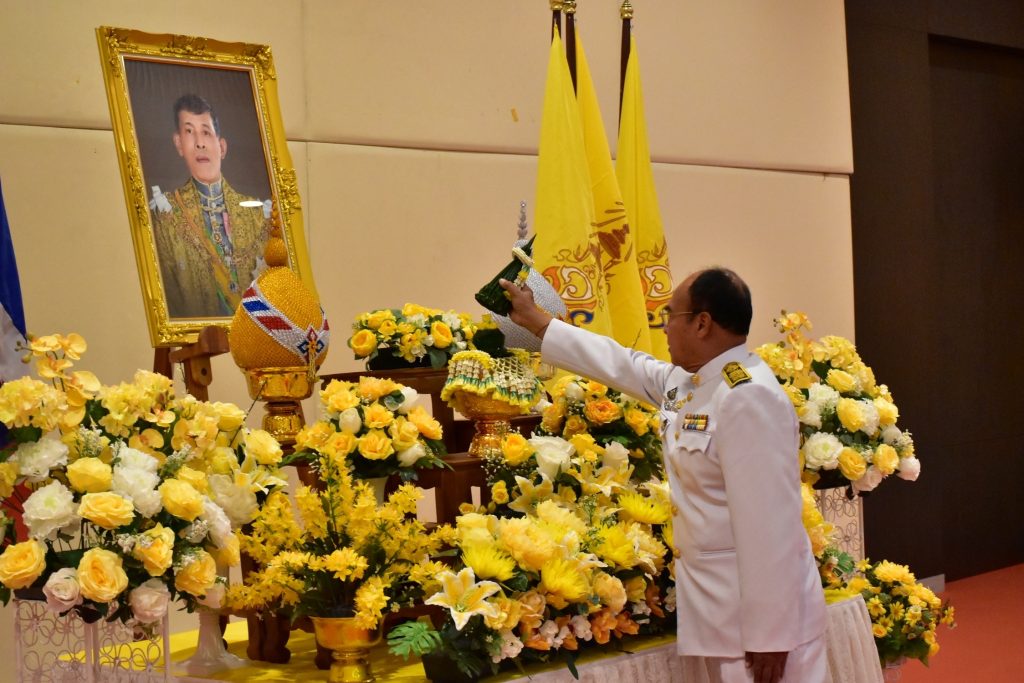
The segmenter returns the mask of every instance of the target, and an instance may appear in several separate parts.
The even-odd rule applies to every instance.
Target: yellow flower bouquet
[[[403,484],[380,506],[372,489],[364,482],[354,479],[342,455],[320,454],[314,466],[321,484],[316,488],[303,487],[297,491],[294,505],[284,493],[273,493],[242,539],[241,548],[262,567],[247,576],[244,584],[230,587],[225,602],[235,609],[285,611],[294,617],[355,617],[358,628],[374,630],[386,612],[412,602],[423,594],[423,585],[436,585],[436,575],[443,567],[428,558],[439,549],[440,541],[415,518],[417,503],[423,492],[410,484]]]
[[[425,307],[407,302],[401,309],[379,309],[359,315],[353,323],[353,333],[347,342],[357,360],[366,360],[369,369],[392,369],[406,367],[430,367],[437,369],[444,367],[452,355],[472,347],[473,336],[478,329],[497,328],[488,315],[475,323],[468,314]]]
[[[286,463],[303,462],[315,464],[324,456],[342,459],[360,479],[385,477],[398,473],[404,481],[415,480],[417,469],[447,466],[441,458],[446,452],[442,439],[442,427],[422,406],[414,405],[418,395],[415,390],[388,379],[363,376],[358,383],[333,380],[320,393],[323,416],[321,420],[303,428],[296,436],[295,453],[287,458]]]
[[[629,480],[632,469],[628,459],[602,458],[601,449],[589,435],[580,434],[570,443],[559,437],[534,437],[531,447],[544,454],[528,476],[514,475],[514,483],[508,487],[504,474],[518,465],[492,463],[489,472],[493,501],[486,511],[467,511],[459,517],[453,535],[460,565],[439,575],[441,589],[426,599],[426,604],[447,608],[447,618],[438,632],[423,624],[406,624],[394,629],[388,639],[395,654],[439,652],[451,660],[465,673],[474,677],[506,660],[530,661],[563,658],[572,666],[579,649],[606,645],[627,635],[662,632],[673,625],[670,613],[675,610],[674,583],[671,574],[671,506],[667,485],[654,480],[641,484]],[[518,461],[523,451],[520,434],[505,437],[510,461]],[[558,472],[553,479],[545,469],[552,460]]]
[[[784,313],[775,322],[779,331],[786,335],[785,341],[760,346],[756,351],[771,368],[795,406],[801,427],[800,457],[804,480],[817,485],[848,485],[859,493],[873,490],[884,478],[894,473],[901,478],[912,481],[918,477],[920,468],[911,434],[896,427],[899,412],[887,385],[877,384],[873,371],[862,360],[852,342],[839,336],[826,336],[816,340],[808,339],[804,332],[812,327],[804,313]]]
[[[93,373],[71,369],[87,347],[80,335],[33,337],[28,348],[39,375],[50,382],[27,377],[7,382],[0,389],[0,419],[9,430],[11,443],[0,452],[0,496],[8,509],[21,512],[25,532],[16,539],[13,526],[6,525],[0,564],[0,595],[6,603],[11,590],[40,589],[50,609],[62,614],[73,609],[150,628],[163,617],[171,600],[181,599],[190,611],[199,604],[216,609],[226,589],[217,568],[239,563],[239,543],[235,530],[252,520],[266,495],[285,484],[277,468],[283,451],[268,433],[244,428],[245,413],[234,405],[200,402],[191,397],[175,398],[170,378],[139,370],[131,382],[103,387]]]

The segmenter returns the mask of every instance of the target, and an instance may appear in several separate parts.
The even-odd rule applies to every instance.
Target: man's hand
[[[783,678],[788,652],[746,652],[745,657],[747,668],[752,669],[754,683],[777,683]]]
[[[509,317],[513,322],[523,327],[536,336],[542,339],[549,323],[554,318],[545,311],[537,306],[534,300],[532,292],[526,284],[521,287],[505,279],[501,279],[498,284],[508,293],[512,307]]]

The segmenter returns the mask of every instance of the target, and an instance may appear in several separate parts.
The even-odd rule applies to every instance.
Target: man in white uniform
[[[721,267],[692,273],[675,291],[663,317],[672,363],[621,346],[614,341],[556,320],[535,305],[530,290],[502,280],[513,304],[512,320],[542,338],[543,361],[597,380],[660,407],[665,468],[669,478],[674,508],[675,579],[677,584],[678,646],[687,683],[819,683],[825,679],[825,604],[818,573],[802,521],[798,458],[798,422],[791,403],[768,367],[745,347],[752,311],[749,289],[736,274]]]

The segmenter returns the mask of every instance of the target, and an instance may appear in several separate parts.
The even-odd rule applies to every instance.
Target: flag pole
[[[552,17],[551,34],[552,38],[557,32],[561,36],[561,14],[563,7],[563,0],[549,0],[549,5],[552,12]]]
[[[563,5],[563,10],[566,18],[565,37],[566,52],[568,64],[573,90],[576,91],[577,87],[577,69],[576,46],[575,17],[577,0],[564,0]]]
[[[620,8],[620,16],[622,21],[620,59],[620,86],[619,109],[619,117],[621,121],[622,100],[627,67],[630,50],[631,27],[631,23],[633,16],[633,8],[629,0],[624,0]]]

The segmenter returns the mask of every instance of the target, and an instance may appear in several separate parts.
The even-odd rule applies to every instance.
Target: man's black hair
[[[727,331],[744,336],[748,335],[752,314],[752,306],[750,290],[738,275],[731,270],[719,267],[715,267],[702,271],[694,280],[689,287],[690,309],[695,312],[708,312],[713,320]]]
[[[190,93],[181,96],[176,101],[173,108],[174,118],[174,128],[176,132],[180,127],[179,115],[181,111],[186,111],[198,115],[209,113],[211,117],[214,129],[217,136],[221,136],[218,117],[209,102],[199,95]]]

